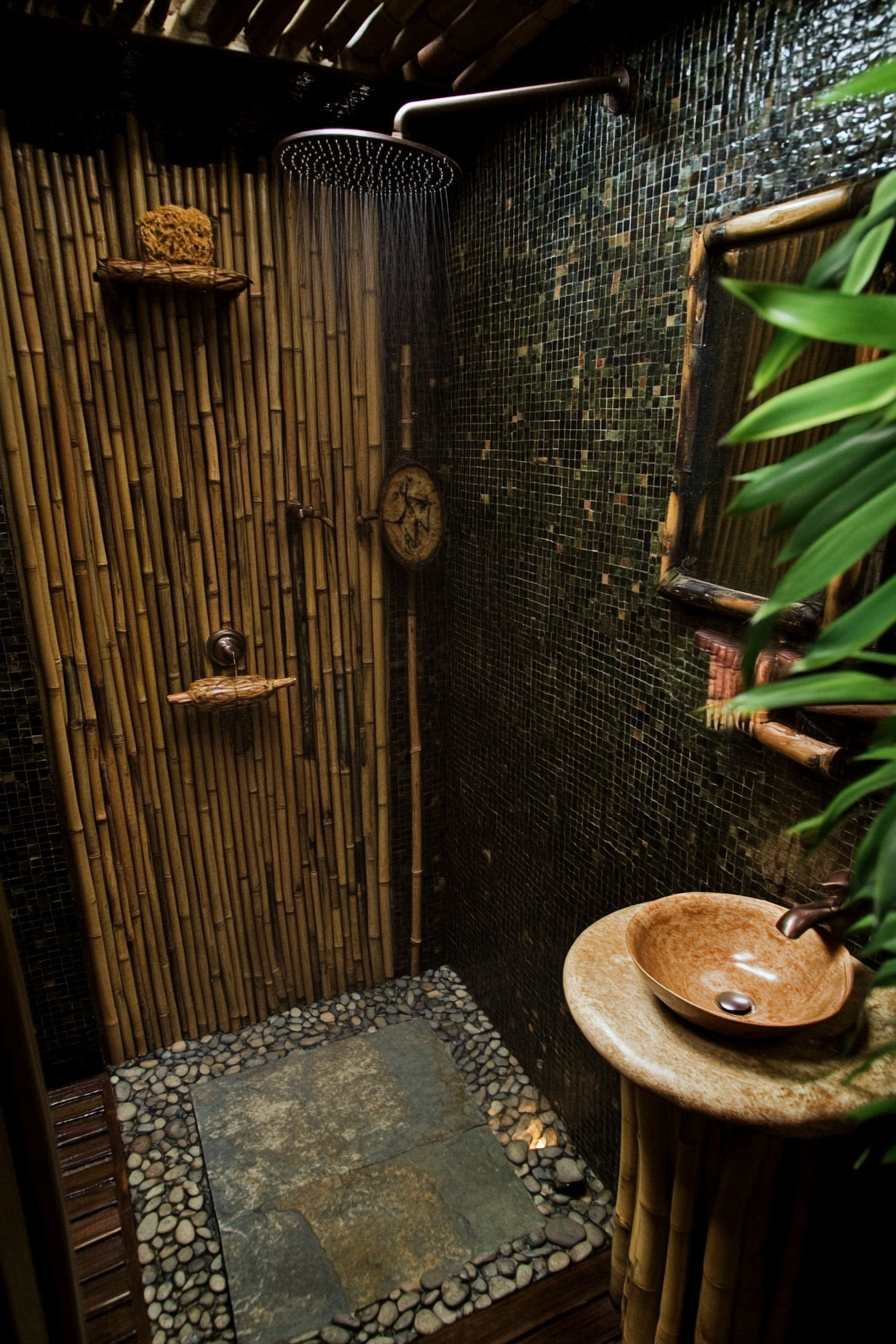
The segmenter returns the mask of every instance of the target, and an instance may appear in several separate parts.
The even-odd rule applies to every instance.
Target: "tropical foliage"
[[[786,679],[771,686],[752,686],[755,662],[783,609],[811,597],[869,553],[896,525],[896,296],[865,293],[887,247],[896,222],[896,170],[881,178],[868,210],[817,260],[802,285],[728,280],[722,283],[778,329],[756,373],[751,396],[769,388],[814,339],[875,348],[880,357],[788,389],[755,407],[725,437],[732,444],[778,437],[825,424],[838,427],[826,440],[782,462],[747,473],[730,511],[738,515],[778,505],[775,530],[787,536],[776,562],[788,568],[750,624],[742,662],[747,690],[729,706],[742,713],[811,704],[896,703],[896,655],[874,648],[881,636],[896,624],[896,575],[827,626]],[[855,854],[846,904],[854,916],[851,933],[863,943],[865,956],[883,956],[873,985],[896,986],[896,713],[876,728],[868,750],[856,758],[867,771],[841,789],[823,812],[794,828],[820,842],[848,817],[878,809]],[[824,103],[896,91],[896,59],[872,68],[823,95]],[[857,1117],[896,1116],[896,1095],[857,1111]],[[882,1161],[896,1163],[896,1146],[888,1141]],[[878,1053],[896,1053],[896,1039]]]

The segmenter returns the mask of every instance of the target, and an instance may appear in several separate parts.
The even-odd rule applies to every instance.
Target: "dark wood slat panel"
[[[71,1148],[63,1148],[59,1153],[60,1165],[64,1173],[77,1170],[112,1156],[112,1152],[107,1131],[85,1140]]]
[[[101,1110],[93,1114],[70,1119],[55,1126],[55,1136],[58,1149],[67,1148],[87,1138],[107,1133],[107,1126],[105,1112]]]
[[[138,1249],[124,1148],[117,1116],[117,1103],[108,1075],[103,1075],[105,1107],[113,1156],[122,1237],[124,1245],[126,1268],[130,1285],[130,1307],[133,1325],[139,1344],[150,1344],[151,1330],[143,1297],[142,1273],[138,1257]]]
[[[114,1180],[110,1174],[108,1179],[89,1187],[83,1191],[66,1199],[65,1210],[70,1223],[87,1215],[116,1204],[117,1198]]]
[[[102,1096],[102,1074],[94,1077],[54,1089],[48,1093],[49,1102],[52,1110],[58,1106],[93,1096]]]
[[[101,1159],[90,1165],[86,1165],[82,1168],[74,1168],[70,1171],[63,1174],[63,1188],[67,1198],[85,1191],[92,1186],[98,1183],[114,1180],[114,1166],[110,1152],[103,1155]]]
[[[92,1279],[125,1267],[124,1241],[119,1234],[114,1233],[108,1237],[76,1251],[75,1260],[79,1283],[83,1285]]]
[[[76,1250],[113,1233],[120,1233],[121,1222],[117,1203],[85,1217],[70,1225],[72,1241]]]
[[[58,1156],[63,1173],[66,1209],[85,1318],[88,1344],[149,1344],[151,1333],[145,1310],[125,1158],[116,1113],[116,1102],[108,1075],[103,1074],[55,1092],[50,1096]]]
[[[123,1266],[81,1285],[82,1301],[87,1318],[120,1303],[127,1303],[130,1307],[130,1283],[126,1269]],[[133,1320],[129,1326],[133,1330]]]
[[[520,1337],[519,1344],[570,1344],[580,1341],[585,1344],[611,1344],[619,1338],[620,1318],[608,1297],[603,1297],[558,1318],[533,1333]]]
[[[88,1344],[124,1344],[137,1339],[132,1310],[130,1303],[121,1304],[88,1319],[86,1326]]]
[[[607,1249],[574,1267],[547,1278],[493,1305],[486,1312],[476,1312],[438,1333],[442,1344],[519,1344],[535,1331],[552,1326],[553,1321],[608,1295],[610,1274],[610,1254]],[[579,1337],[556,1330],[553,1336],[544,1335],[549,1344],[575,1344]],[[600,1344],[587,1334],[581,1337],[593,1344]]]
[[[103,1099],[101,1091],[88,1097],[63,1102],[51,1108],[51,1117],[55,1126],[63,1124],[69,1120],[91,1114],[103,1112]]]

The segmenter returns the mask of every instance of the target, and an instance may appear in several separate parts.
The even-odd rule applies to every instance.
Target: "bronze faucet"
[[[821,886],[832,889],[831,894],[820,900],[793,907],[785,912],[775,925],[787,938],[797,939],[808,929],[825,923],[836,938],[842,938],[851,920],[840,910],[840,902],[849,884],[849,873],[843,869],[834,873]]]

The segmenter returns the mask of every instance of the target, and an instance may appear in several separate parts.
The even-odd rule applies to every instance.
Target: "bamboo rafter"
[[[27,9],[45,17],[54,13],[69,22],[75,19],[119,33],[136,32],[246,51],[292,61],[329,66],[370,78],[389,76],[463,90],[478,88],[550,25],[576,5],[579,0],[381,0],[214,0],[112,0],[74,8],[65,0],[28,0]]]

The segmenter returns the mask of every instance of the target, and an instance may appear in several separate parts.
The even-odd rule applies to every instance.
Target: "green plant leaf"
[[[896,1113],[896,1096],[887,1096],[865,1104],[850,1113],[850,1118],[860,1121],[864,1121],[884,1115]]]
[[[841,901],[840,908],[845,909],[850,908],[854,908],[858,905],[865,904],[871,899],[871,890],[868,886],[857,889],[853,889],[848,896]],[[870,918],[872,922],[868,927],[876,927],[876,917],[872,912],[865,918]]]
[[[884,841],[891,827],[896,828],[896,793],[884,805],[872,822],[856,851],[853,859],[851,881],[857,890],[865,890],[872,877]],[[868,895],[874,895],[871,890]]]
[[[862,703],[885,703],[896,702],[896,681],[885,680],[866,673],[843,671],[799,677],[791,675],[779,681],[754,687],[735,696],[727,705],[734,712],[748,715],[760,710],[769,710],[811,704]]]
[[[849,295],[838,291],[809,288],[799,285],[774,282],[722,279],[720,283],[747,304],[766,321],[814,339],[860,346],[865,345],[891,350],[896,349],[896,297],[881,295]]]
[[[840,285],[845,277],[857,248],[867,236],[893,215],[893,204],[889,197],[877,196],[886,183],[886,191],[891,190],[888,180],[893,174],[888,174],[879,184],[868,213],[857,218],[846,232],[837,239],[816,261],[807,276],[805,283],[814,287],[826,288]]]
[[[857,245],[840,288],[842,294],[859,294],[871,280],[893,230],[894,220],[885,220],[867,233]]]
[[[878,638],[896,622],[896,574],[855,606],[836,619],[822,633],[793,670],[797,673],[813,671],[854,655]],[[892,655],[875,655],[871,661],[890,660]]]
[[[896,718],[891,715],[880,720],[874,728],[870,745],[875,747],[889,745],[896,745]]]
[[[868,552],[896,523],[896,484],[891,484],[833,526],[806,549],[777,584],[769,598],[769,606],[776,606],[780,609],[809,597],[845,571]]]
[[[810,338],[782,328],[776,332],[766,353],[755,372],[749,394],[750,399],[754,398],[767,387],[777,380],[805,350],[810,342]]]
[[[822,254],[810,270],[804,282],[804,287],[831,288],[839,283],[842,294],[856,294],[862,291],[873,275],[893,228],[893,212],[896,205],[896,172],[890,172],[878,183],[868,214],[857,219],[846,233]],[[756,371],[749,396],[754,397],[777,379],[799,356],[809,343],[809,338],[781,328],[775,334],[768,350]]]
[[[729,507],[729,514],[739,516],[782,501],[802,492],[817,492],[810,496],[810,505],[858,469],[896,443],[896,430],[893,426],[880,427],[877,415],[855,418],[836,433],[815,446],[780,462],[748,472],[734,478],[747,483]]]
[[[865,946],[862,953],[869,956],[881,952],[896,954],[896,912],[890,911],[882,920],[877,930]]]
[[[799,522],[816,504],[850,480],[853,475],[871,463],[879,460],[896,446],[896,426],[884,423],[866,432],[848,454],[844,452],[831,462],[825,470],[819,471],[815,480],[790,494],[784,502],[771,529],[774,534],[786,531]]]
[[[896,958],[885,961],[875,975],[871,983],[871,989],[896,985]]]
[[[722,442],[732,444],[782,436],[823,424],[883,408],[896,398],[896,355],[887,358],[833,372],[822,377],[786,390],[749,412],[724,438]]]
[[[810,544],[826,533],[842,519],[879,494],[883,488],[896,482],[896,451],[892,451],[862,470],[854,472],[838,489],[829,493],[804,515],[793,531],[788,541],[775,560],[775,564],[783,564],[804,552]]]
[[[896,760],[896,746],[892,745],[882,745],[866,751],[854,757],[853,761],[858,762],[884,760]]]
[[[874,65],[863,71],[859,75],[838,84],[818,95],[815,102],[822,105],[857,98],[896,92],[896,57]]]
[[[864,1058],[861,1062],[844,1080],[844,1084],[848,1085],[865,1072],[876,1063],[879,1059],[884,1058],[896,1052],[896,1040],[892,1040],[877,1048]]]
[[[883,921],[887,913],[896,902],[896,827],[890,825],[884,833],[875,865],[872,886],[872,898],[874,910],[879,920]]]
[[[845,816],[864,799],[871,794],[896,786],[896,764],[891,763],[886,765],[840,790],[822,814],[798,824],[792,828],[792,833],[799,834],[809,831],[816,833],[816,843],[826,837]]]

